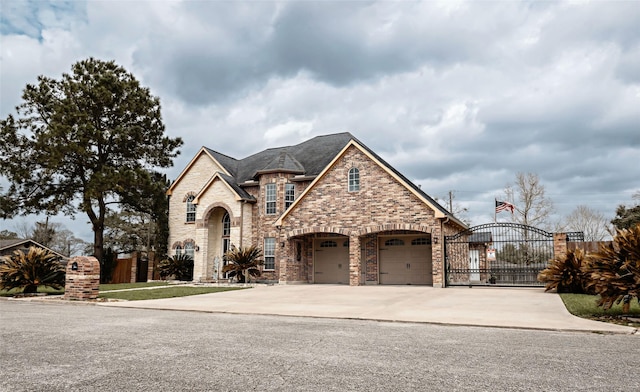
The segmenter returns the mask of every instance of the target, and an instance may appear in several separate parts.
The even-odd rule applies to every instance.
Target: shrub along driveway
[[[226,313],[338,318],[430,323],[441,324],[574,331],[589,331],[611,333],[635,333],[635,328],[583,319],[569,314],[558,294],[544,293],[543,288],[452,288],[442,289],[420,286],[361,286],[355,287],[336,285],[277,285],[269,286],[259,285],[251,289],[185,297],[129,302],[111,302],[98,304],[105,306]]]

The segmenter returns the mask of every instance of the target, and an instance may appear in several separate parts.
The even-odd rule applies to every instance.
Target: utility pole
[[[453,203],[452,205],[453,197],[453,191],[450,190],[449,193],[449,211],[452,212],[453,212]]]

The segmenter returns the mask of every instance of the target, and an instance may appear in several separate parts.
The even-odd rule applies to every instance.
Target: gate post
[[[554,233],[553,236],[553,241],[554,257],[557,255],[562,255],[566,254],[567,250],[567,234],[565,233]]]

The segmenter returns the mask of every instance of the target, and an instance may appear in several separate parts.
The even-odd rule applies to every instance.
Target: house
[[[326,283],[355,285],[376,284],[421,284],[442,287],[444,280],[443,237],[467,228],[464,224],[350,133],[338,133],[316,137],[296,145],[268,149],[242,159],[236,159],[205,147],[201,148],[168,189],[169,203],[170,252],[175,254],[186,253],[194,257],[194,281],[212,281],[224,278],[220,271],[224,263],[223,254],[232,247],[259,246],[263,251],[262,280],[284,284],[299,283]]]
[[[26,254],[28,253],[30,247],[34,247],[44,249],[56,255],[61,262],[65,264],[68,259],[67,257],[35,241],[28,239],[9,239],[7,240],[0,240],[0,257],[7,256],[11,256],[14,252],[19,250]]]

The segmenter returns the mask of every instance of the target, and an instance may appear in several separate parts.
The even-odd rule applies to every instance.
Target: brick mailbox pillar
[[[100,266],[98,260],[94,257],[80,256],[70,259],[67,264],[66,271],[65,292],[64,299],[71,300],[89,300],[96,299],[99,293],[100,275]]]

